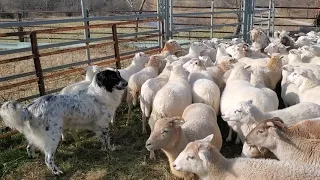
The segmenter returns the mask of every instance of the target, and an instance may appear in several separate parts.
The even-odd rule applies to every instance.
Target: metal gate
[[[204,29],[210,30],[210,37],[212,38],[214,35],[214,29],[221,27],[238,27],[240,31],[231,36],[224,36],[224,38],[241,37],[247,42],[250,40],[250,30],[255,26],[259,26],[263,29],[269,34],[273,34],[274,28],[275,0],[269,0],[268,7],[256,7],[255,0],[243,0],[239,8],[228,8],[228,10],[222,10],[223,8],[219,7],[215,7],[215,3],[214,0],[211,1],[210,11],[204,12],[176,12],[177,7],[174,4],[175,0],[158,0],[158,13],[160,17],[164,20],[164,27],[162,27],[165,33],[165,40],[171,39],[177,33],[190,31]],[[177,27],[178,22],[174,19],[183,17],[188,18],[200,17],[205,16],[210,17],[210,24],[205,24],[199,25],[192,27]],[[227,15],[229,14],[235,14],[239,15],[241,20],[235,23],[228,23],[224,24],[214,23],[215,15]],[[208,7],[198,7],[197,10],[204,8],[210,9]],[[190,7],[183,7],[186,8],[192,8]]]

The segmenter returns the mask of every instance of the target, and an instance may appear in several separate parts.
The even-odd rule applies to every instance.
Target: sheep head
[[[311,42],[310,41],[307,36],[300,36],[295,43],[295,46],[301,47],[305,45],[310,45]]]
[[[152,150],[173,148],[177,142],[179,138],[181,131],[182,131],[181,126],[184,122],[183,118],[176,116],[178,117],[165,118],[157,120],[154,126],[154,128],[149,138],[146,142],[146,148],[150,151]]]
[[[141,64],[143,65],[147,63],[150,57],[148,56],[150,55],[148,55],[143,52],[139,52],[138,53],[137,52],[133,58],[133,59],[132,63],[135,64]]]
[[[252,145],[254,146],[250,146],[245,142],[244,142],[242,150],[242,155],[249,158],[273,158],[274,160],[275,156],[270,150],[269,150],[265,148],[259,147]]]
[[[294,70],[287,78],[288,81],[293,83],[297,85],[298,87],[302,86],[303,82],[306,80],[310,80],[318,82],[318,81],[312,70],[306,68],[296,67],[295,66]]]
[[[202,60],[195,58],[192,59],[183,65],[183,68],[187,71],[191,73],[192,72],[206,70],[205,62]]]
[[[214,161],[218,161],[222,158],[224,158],[222,156],[215,147],[211,144],[209,143],[211,142],[213,138],[213,134],[211,134],[203,139],[192,142],[189,143],[186,147],[179,155],[176,159],[173,164],[173,167],[178,171],[185,171],[194,173],[200,176],[200,177],[207,176],[210,170],[209,166],[214,163],[212,162]]]
[[[201,42],[193,42],[193,44],[192,42],[189,50],[189,54],[190,52],[193,53],[199,53],[207,49],[207,46]]]
[[[245,142],[250,146],[254,146],[263,147],[268,149],[272,149],[276,147],[276,143],[277,139],[279,139],[281,135],[281,131],[283,131],[287,128],[284,123],[280,118],[276,117],[273,117],[275,118],[265,120],[259,123],[246,137]]]
[[[167,51],[171,54],[173,55],[174,54],[178,51],[182,49],[181,48],[180,46],[175,40],[171,39],[172,40],[169,40],[166,42],[164,47],[161,52]]]
[[[252,100],[248,101],[241,101],[237,103],[233,106],[227,109],[225,113],[223,115],[222,113],[222,118],[226,121],[235,121],[242,124],[250,122],[249,121],[249,120],[252,116],[252,110],[257,107],[254,104],[253,106]]]

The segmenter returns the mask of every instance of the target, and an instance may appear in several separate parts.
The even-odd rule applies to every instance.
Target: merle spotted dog
[[[25,106],[15,101],[10,101],[3,104],[0,110],[0,115],[7,126],[14,128],[24,134],[29,143],[27,149],[28,155],[35,158],[35,147],[37,147],[45,153],[45,162],[49,169],[56,175],[61,175],[63,172],[55,165],[54,160],[55,153],[61,138],[61,134],[64,128],[79,128],[88,129],[94,131],[101,142],[103,150],[110,149],[114,149],[110,143],[109,128],[109,124],[115,112],[118,99],[121,98],[122,91],[126,88],[127,82],[122,78],[117,70],[109,68],[100,72],[96,75],[88,88],[81,91],[77,94],[71,95],[48,95],[38,98],[31,103]]]

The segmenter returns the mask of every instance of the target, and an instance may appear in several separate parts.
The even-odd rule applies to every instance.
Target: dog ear
[[[108,75],[107,75],[109,70],[105,70],[100,72],[96,75],[96,81],[97,85],[101,88],[105,88],[107,91],[112,92],[113,88],[113,87],[110,83],[110,81],[108,81]]]

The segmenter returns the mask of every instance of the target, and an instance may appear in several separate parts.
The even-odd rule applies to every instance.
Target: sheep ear
[[[247,65],[243,67],[245,68],[243,69],[251,70],[251,65]]]
[[[184,121],[182,118],[176,119],[178,118],[175,118],[171,120],[170,123],[170,124],[176,128],[179,128],[183,125]]]
[[[211,134],[206,137],[200,140],[201,142],[210,143],[211,143],[212,139],[213,141],[214,134]]]
[[[201,144],[200,145],[198,149],[198,155],[201,160],[205,162],[209,162],[214,163],[212,162],[213,158],[213,154],[210,151],[212,147],[208,146],[210,145],[205,145]]]
[[[249,104],[253,104],[253,100],[249,100],[248,102]]]

